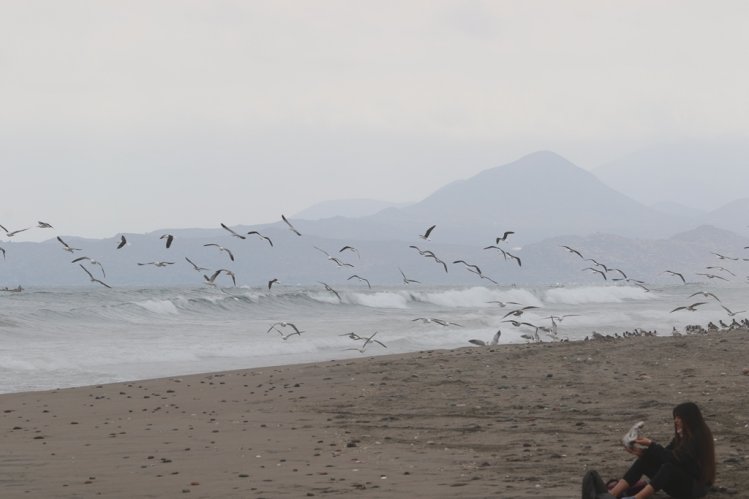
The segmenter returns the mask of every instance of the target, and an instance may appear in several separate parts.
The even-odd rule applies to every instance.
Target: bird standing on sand
[[[281,217],[283,221],[287,224],[288,228],[298,236],[302,236],[302,235],[289,221],[282,213]]]

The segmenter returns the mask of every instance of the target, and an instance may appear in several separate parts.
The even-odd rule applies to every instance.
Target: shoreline
[[[745,402],[749,379],[741,370],[749,366],[749,331],[743,330],[676,337],[639,336],[621,339],[470,347],[210,373],[42,391],[0,394],[3,459],[0,484],[4,497],[177,497],[298,497],[334,494],[363,497],[579,497],[581,477],[588,468],[597,469],[606,480],[621,475],[632,457],[621,449],[620,439],[635,420],[646,420],[645,433],[660,442],[671,438],[670,408],[687,399],[699,403],[716,439],[718,486],[734,492],[749,489],[749,413]]]

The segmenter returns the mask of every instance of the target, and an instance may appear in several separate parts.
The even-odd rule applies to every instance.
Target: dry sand
[[[152,497],[261,498],[329,496],[378,498],[454,497],[473,498],[579,497],[581,476],[592,467],[608,479],[623,473],[632,457],[621,449],[620,438],[636,420],[646,420],[646,435],[665,443],[672,434],[671,408],[686,399],[699,403],[716,438],[719,488],[710,497],[749,497],[749,377],[741,372],[749,363],[749,332],[741,330],[689,337],[639,337],[618,340],[481,347],[208,374],[0,396],[1,436],[0,498]]]

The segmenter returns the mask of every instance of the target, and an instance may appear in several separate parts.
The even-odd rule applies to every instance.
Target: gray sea
[[[502,316],[520,307],[509,303],[504,307],[492,301],[511,302],[537,307],[511,318],[541,326],[551,326],[550,316],[569,316],[558,322],[557,337],[540,332],[541,341],[582,340],[594,331],[613,335],[638,328],[670,336],[673,326],[682,331],[689,324],[705,325],[711,321],[732,321],[715,299],[689,295],[698,291],[713,291],[730,310],[737,312],[749,308],[749,288],[690,284],[649,290],[627,285],[530,287],[426,287],[421,285],[367,289],[363,287],[336,288],[341,298],[321,287],[229,288],[105,289],[101,287],[38,289],[0,293],[0,393],[48,389],[234,369],[321,361],[376,355],[472,346],[468,339],[490,340],[498,328],[502,330],[500,344],[525,342],[536,331],[528,326],[514,327]],[[270,326],[277,322],[293,322],[303,333],[285,338]],[[387,347],[371,342],[360,352],[363,341],[345,336],[352,332],[361,337],[373,335]],[[692,312],[670,310],[696,302],[707,302]],[[439,319],[448,323],[424,322],[418,318]],[[284,333],[292,332],[291,327],[276,326]],[[739,320],[748,315],[740,313],[735,316]]]

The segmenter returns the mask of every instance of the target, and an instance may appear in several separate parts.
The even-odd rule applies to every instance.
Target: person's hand
[[[638,445],[645,447],[649,447],[653,442],[652,440],[646,437],[639,437],[635,440],[635,444]]]
[[[625,450],[631,454],[636,455],[634,456],[640,457],[643,455],[644,451],[643,449],[636,447],[629,447],[625,446]]]

